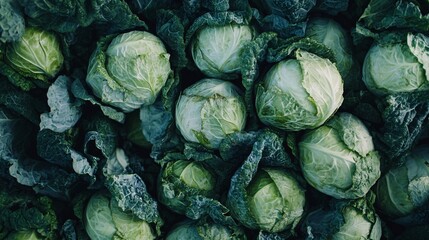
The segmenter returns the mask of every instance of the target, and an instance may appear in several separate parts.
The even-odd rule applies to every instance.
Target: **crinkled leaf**
[[[283,146],[277,135],[269,131],[261,131],[253,145],[251,152],[240,168],[235,173],[231,179],[231,182],[228,194],[227,203],[227,207],[233,211],[233,215],[241,221],[245,221],[246,226],[250,226],[255,229],[258,229],[258,225],[249,208],[247,201],[248,195],[246,190],[256,173],[260,164],[268,166],[286,167],[293,166],[289,157],[286,153]]]
[[[165,9],[174,9],[178,7],[177,1],[171,0],[160,0],[156,1],[150,0],[132,0],[128,1],[134,12],[136,12],[143,15],[147,18],[151,19],[152,20],[157,13],[158,10]]]
[[[16,41],[23,35],[25,28],[25,24],[24,17],[22,13],[18,7],[15,1],[11,0],[4,0],[0,2],[0,42],[11,42]]]
[[[288,1],[266,0],[253,0],[256,6],[261,10],[267,15],[271,14],[283,17],[288,19],[289,21],[294,23],[301,22],[306,19],[308,14],[311,9],[313,9],[316,4],[316,0],[294,1]]]
[[[176,151],[182,149],[182,145],[180,138],[176,132],[176,128],[174,122],[174,115],[175,105],[179,92],[179,85],[180,81],[179,74],[175,76],[170,76],[162,90],[160,96],[154,104],[147,106],[141,106],[140,112],[141,128],[146,139],[152,144],[151,157],[154,159],[158,160],[164,157],[166,153]]]
[[[277,33],[280,37],[285,38],[293,37],[297,36],[301,37],[305,35],[305,30],[308,23],[305,21],[294,23],[291,22],[285,18],[273,14],[265,16],[261,15],[258,10],[254,9],[253,15],[257,21],[260,28],[266,30],[264,31],[269,31]]]
[[[307,38],[290,38],[285,40],[280,38],[273,40],[269,46],[267,55],[266,60],[269,62],[278,62],[294,55],[296,50],[300,49],[304,51],[314,53],[320,57],[329,59],[332,63],[336,62],[334,54],[332,50],[325,45],[311,38],[305,37]]]
[[[190,205],[187,209],[186,216],[194,220],[199,219],[205,216],[209,216],[215,222],[224,225],[232,226],[236,226],[235,220],[229,215],[229,209],[224,206],[217,200],[201,196],[194,196],[190,198]]]
[[[316,11],[320,11],[331,15],[336,15],[341,12],[346,11],[349,5],[349,0],[318,0],[315,9]]]
[[[45,196],[38,196],[33,193],[14,184],[0,180],[0,226],[1,232],[9,230],[10,231],[34,230],[46,239],[50,240],[57,239],[58,218],[56,214],[52,200]]]
[[[252,151],[253,145],[260,133],[252,131],[248,132],[238,132],[227,135],[225,139],[221,143],[219,149],[219,153],[222,158],[228,161],[236,161],[240,163],[244,161]],[[240,149],[240,151],[236,151],[236,149]]]
[[[378,107],[382,115],[383,124],[382,128],[378,129],[375,138],[376,148],[383,152],[388,159],[392,160],[397,159],[409,150],[413,146],[414,146],[420,135],[426,121],[429,115],[429,105],[428,92],[422,92],[404,93],[387,96],[379,101]]]
[[[41,112],[46,112],[47,108],[45,104],[41,100],[37,99],[28,93],[20,90],[16,88],[7,82],[2,79],[0,86],[0,104],[6,105],[6,107],[22,116],[34,124],[39,126]]]
[[[127,30],[137,27],[142,27],[146,28],[146,24],[133,14],[125,1],[121,0],[100,1],[96,0],[83,0],[73,1],[65,0],[61,1],[43,0],[18,0],[19,4],[23,7],[24,13],[29,17],[29,21],[32,25],[44,27],[46,29],[52,30],[63,33],[76,31],[80,27],[86,27],[93,24],[106,28],[106,31],[110,32]]]
[[[59,76],[55,81],[49,88],[47,92],[48,104],[50,108],[50,112],[41,114],[40,119],[41,117],[40,128],[41,130],[45,129],[49,129],[53,131],[61,133],[73,127],[77,122],[80,118],[82,114],[81,108],[82,102],[80,99],[76,99],[72,96],[70,91],[72,80],[66,76]]]
[[[269,233],[264,231],[260,231],[257,237],[257,240],[285,240],[290,238],[291,237],[291,233],[283,233],[285,232],[279,233]]]
[[[180,18],[171,10],[159,10],[157,14],[157,19],[156,30],[157,36],[163,40],[167,47],[167,50],[171,55],[170,61],[173,68],[179,69],[184,68],[187,64],[188,60],[186,56],[185,47],[185,42],[184,38],[185,34],[185,30]]]
[[[108,177],[105,184],[108,189],[117,202],[119,207],[124,211],[130,211],[134,214],[139,218],[149,223],[152,223],[156,225],[157,232],[159,233],[161,228],[163,224],[163,221],[160,216],[157,208],[158,206],[157,202],[148,194],[145,184],[139,176],[135,174],[124,174],[122,175],[113,175]]]
[[[104,165],[103,170],[104,175],[108,176],[111,175],[116,175],[125,174],[129,172],[130,172],[129,166],[130,164],[130,160],[123,149],[119,148],[117,148],[114,154],[107,158],[106,164]]]
[[[358,20],[358,24],[373,31],[382,31],[392,29],[405,29],[409,31],[424,32],[429,30],[429,15],[423,15],[419,6],[414,1],[394,0],[395,1],[387,0],[371,0],[369,4],[362,15]],[[429,4],[427,2],[422,4],[422,8],[427,8]]]
[[[71,194],[75,191],[74,187],[79,180],[78,177],[75,173],[70,173],[54,165],[52,165],[42,161],[27,158],[27,159],[14,160],[9,169],[10,175],[14,177],[20,184],[32,187],[35,192],[55,198],[66,200],[70,198]]]
[[[207,166],[211,168],[217,176],[219,182],[224,183],[228,180],[232,173],[240,162],[235,159],[223,159],[217,156],[215,152],[206,148],[200,144],[186,143],[185,145],[184,154],[186,158],[191,160],[200,162]]]
[[[21,117],[19,115],[15,114],[4,107],[0,105],[0,161],[8,162],[13,159],[17,159],[21,158],[30,153],[30,149],[34,144],[34,138],[33,134],[36,132],[32,124]]]
[[[69,131],[65,133],[60,133],[47,129],[45,129],[38,132],[37,137],[37,153],[40,157],[53,164],[66,168],[71,168],[72,166],[71,150],[73,146],[74,142],[74,131]]]
[[[123,123],[125,120],[125,114],[109,106],[103,104],[98,101],[93,95],[89,94],[88,90],[84,87],[83,83],[79,80],[75,80],[72,84],[72,86],[71,90],[73,94],[75,97],[89,102],[93,105],[94,105],[98,106],[105,116],[109,117],[109,118],[118,122]]]
[[[240,56],[242,64],[241,72],[242,78],[242,83],[246,91],[244,97],[249,117],[254,123],[256,120],[256,116],[254,106],[254,85],[259,73],[259,65],[264,59],[266,54],[269,41],[276,37],[276,34],[271,32],[264,32],[258,36],[252,41],[244,45],[242,49],[242,53]]]
[[[81,240],[88,240],[90,239],[85,230],[83,226],[80,222],[71,219],[67,219],[64,223],[61,228],[60,234],[63,240],[76,240],[78,239]]]
[[[21,75],[11,67],[2,61],[0,61],[0,74],[5,76],[9,82],[13,84],[15,86],[25,91],[28,91],[36,87],[36,86],[33,82]]]

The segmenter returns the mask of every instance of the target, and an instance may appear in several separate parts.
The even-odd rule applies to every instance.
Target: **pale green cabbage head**
[[[182,135],[187,141],[198,143],[210,148],[217,149],[221,141],[229,134],[243,130],[245,126],[247,115],[245,104],[241,94],[241,90],[230,82],[217,79],[203,79],[184,90],[178,100],[176,106],[176,125]]]
[[[213,78],[230,79],[236,78],[240,73],[241,64],[240,55],[243,45],[253,39],[255,34],[252,28],[247,25],[230,24],[222,26],[205,26],[199,31],[198,31],[191,44],[191,51],[193,60],[199,69],[206,75]]]
[[[401,166],[389,170],[386,174],[381,177],[376,186],[376,192],[377,196],[376,201],[377,206],[389,219],[394,220],[402,218],[406,221],[413,221],[406,218],[422,206],[429,204],[429,145],[422,145],[412,150],[409,154],[405,156],[405,163]]]
[[[305,199],[305,191],[297,180],[285,170],[272,168],[263,168],[258,171],[250,184],[247,188],[248,200],[247,198],[248,206],[254,218],[259,229],[269,232],[280,232],[286,230],[295,228],[304,213]]]
[[[296,50],[296,59],[283,60],[272,67],[264,76],[262,84],[258,85],[256,91],[256,108],[258,117],[264,124],[288,131],[296,131],[315,128],[321,125],[335,113],[343,101],[343,81],[335,65],[327,59],[322,58],[314,54],[300,50]]]
[[[378,153],[375,151],[371,135],[365,126],[358,118],[351,114],[347,113],[340,113],[332,118],[329,122],[322,126],[305,134],[299,143],[300,163],[303,174],[308,183],[321,192],[339,199],[356,199],[364,196],[376,182],[380,176],[380,159]]]
[[[215,192],[216,182],[215,175],[208,169],[200,163],[195,161],[181,160],[168,162],[161,172],[158,182],[158,198],[160,202],[168,207],[172,210],[181,214],[185,213],[187,206],[188,208],[189,203],[186,198],[192,195],[198,195],[208,197],[212,197],[217,193]]]
[[[62,68],[64,59],[61,49],[59,38],[54,33],[33,27],[27,27],[23,35],[19,40],[8,45],[6,49],[5,58],[6,62],[15,70],[20,74],[24,76],[47,82],[55,77]]]
[[[90,59],[86,81],[91,86],[93,93],[105,103],[119,108],[126,112],[130,112],[144,105],[149,105],[154,102],[165,84],[172,71],[170,67],[169,56],[165,47],[161,40],[153,34],[143,31],[133,31],[127,33],[121,34],[112,39],[106,38],[99,41],[96,49]]]
[[[367,53],[363,65],[363,80],[368,89],[373,93],[380,96],[403,92],[409,92],[425,90],[429,90],[429,80],[428,76],[429,64],[429,54],[427,50],[428,46],[429,38],[421,34],[416,35],[408,34],[406,41],[400,42],[395,41],[391,42],[382,42],[374,44]]]
[[[96,193],[90,198],[85,211],[84,219],[85,229],[91,240],[108,240],[115,239],[119,240],[140,239],[149,239],[147,240],[155,239],[155,236],[150,226],[147,222],[140,219],[131,213],[122,211],[119,207],[117,202],[106,193]]]
[[[348,34],[340,24],[334,20],[330,18],[324,18],[318,17],[310,20],[307,25],[306,32],[306,36],[307,36],[323,44],[333,51],[335,57],[336,63],[338,69],[345,82],[349,76],[353,63],[351,44],[351,40]]]

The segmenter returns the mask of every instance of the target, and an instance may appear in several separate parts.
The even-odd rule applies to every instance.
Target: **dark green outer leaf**
[[[362,15],[358,20],[358,24],[374,32],[392,29],[407,29],[410,31],[424,32],[429,30],[429,15],[423,16],[419,6],[411,1],[397,0],[371,0],[369,4]],[[429,4],[426,2],[423,7],[427,8]]]
[[[176,100],[178,96],[180,87],[179,88],[180,80],[179,73],[174,76],[170,76],[162,90],[160,96],[153,105],[140,107],[140,117],[142,130],[145,137],[152,145],[151,156],[153,159],[158,160],[164,157],[167,153],[176,151],[182,149],[182,144],[180,141],[180,137],[176,131],[176,127],[174,123],[174,113]]]
[[[90,94],[86,88],[85,88],[83,83],[79,80],[75,80],[72,84],[71,90],[74,96],[79,99],[90,102],[93,106],[94,105],[98,106],[105,116],[109,117],[109,118],[118,122],[123,123],[125,120],[125,114],[109,106],[103,104],[98,101],[94,96]]]
[[[73,144],[73,138],[69,137],[67,133],[57,133],[50,130],[46,129],[38,132],[37,137],[37,152],[40,157],[53,164],[66,168],[71,169],[72,165],[71,151]]]
[[[262,231],[260,231],[258,235],[257,240],[285,240],[290,238],[291,236],[291,234],[289,233],[270,233]]]
[[[33,193],[17,186],[17,185],[0,180],[0,229],[3,231],[9,230],[16,231],[33,229],[44,237],[44,239],[56,239],[57,235],[56,231],[58,227],[58,220],[54,208],[52,200],[45,196],[37,196]]]
[[[173,68],[180,69],[186,67],[188,60],[186,56],[185,47],[185,42],[184,38],[185,34],[185,30],[180,18],[171,10],[159,10],[157,14],[156,32],[158,37],[167,45],[167,50],[171,55],[170,61]]]
[[[76,31],[80,27],[86,27],[92,24],[97,24],[99,29],[103,28],[107,32],[111,32],[123,31],[138,27],[147,28],[146,24],[135,15],[131,11],[125,1],[121,0],[111,0],[107,1],[93,0],[80,0],[76,1],[64,0],[59,1],[51,0],[18,0],[19,4],[23,7],[25,13],[29,18],[28,22],[32,25],[40,26],[46,29],[52,30],[63,33]]]
[[[119,207],[124,211],[130,211],[134,214],[139,218],[150,223],[155,224],[156,228],[158,234],[160,234],[160,229],[163,225],[163,221],[160,216],[158,210],[158,205],[156,201],[148,194],[145,184],[139,176],[135,174],[122,174],[124,175],[110,176],[108,177],[105,184],[108,189],[117,202]]]
[[[19,90],[3,79],[0,82],[0,104],[4,105],[9,109],[17,113],[22,116],[28,120],[32,123],[38,126],[40,122],[40,113],[48,111],[47,105],[40,100],[33,97],[33,96],[26,92]]]
[[[215,222],[223,225],[232,226],[237,226],[235,221],[229,214],[229,209],[217,200],[198,195],[199,196],[194,196],[190,198],[190,205],[185,214],[188,217],[195,220],[200,219],[205,216],[209,216]]]
[[[33,159],[22,159],[18,160],[14,160],[9,170],[10,175],[14,177],[20,184],[32,187],[35,192],[55,198],[65,200],[69,200],[71,196],[76,189],[74,189],[79,179],[77,174],[68,172],[54,165],[41,161]]]
[[[14,0],[4,0],[0,2],[0,42],[11,42],[16,41],[23,35],[25,28],[25,24],[24,17],[22,13]]]
[[[217,181],[219,185],[224,186],[229,180],[233,172],[236,168],[242,161],[238,159],[222,159],[214,152],[199,144],[187,143],[185,145],[184,154],[187,159],[200,162],[204,165],[210,168],[216,175]]]
[[[320,11],[331,15],[336,15],[340,12],[346,11],[348,8],[349,4],[349,0],[318,0],[315,9],[316,11]]]
[[[259,65],[264,59],[267,51],[268,43],[277,36],[276,34],[271,32],[265,32],[256,37],[256,39],[244,45],[242,52],[240,56],[242,64],[241,72],[242,78],[242,83],[245,89],[245,95],[244,97],[249,117],[251,122],[256,122],[256,115],[254,107],[254,88],[259,72]]]
[[[0,61],[0,74],[5,76],[9,81],[11,83],[15,86],[25,91],[29,91],[37,86],[31,80],[27,79],[14,70],[14,69],[2,61]]]
[[[323,58],[329,59],[332,63],[336,62],[334,54],[332,50],[322,43],[318,42],[315,40],[307,37],[303,38],[293,37],[295,38],[290,38],[286,40],[278,38],[270,42],[271,43],[268,49],[266,60],[268,62],[274,63],[289,58],[294,57],[295,53],[298,49],[313,53]]]
[[[382,113],[382,117],[384,124],[382,128],[375,134],[375,142],[378,149],[383,152],[388,159],[393,160],[397,159],[408,151],[418,140],[425,123],[427,121],[429,114],[429,104],[428,91],[423,92],[403,93],[388,96],[378,102],[378,108]]]
[[[256,20],[258,24],[260,29],[263,29],[263,31],[269,31],[277,33],[281,37],[285,39],[290,37],[294,37],[296,36],[301,37],[305,35],[305,31],[307,24],[306,20],[297,23],[293,23],[286,19],[280,16],[271,14],[266,16],[261,15],[257,9],[253,9],[253,15]]]

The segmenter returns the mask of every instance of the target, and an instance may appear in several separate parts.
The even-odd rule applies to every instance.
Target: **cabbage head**
[[[416,223],[420,224],[424,223],[424,219],[426,219],[426,224],[429,217],[429,145],[421,145],[412,150],[408,155],[404,156],[404,164],[400,166],[391,169],[379,179],[375,189],[377,197],[376,206],[387,218],[402,224],[412,224]],[[426,211],[424,214],[423,207]]]
[[[341,75],[345,82],[347,82],[350,76],[353,63],[351,43],[350,37],[341,25],[333,19],[327,18],[316,17],[309,21],[306,30],[306,36],[307,36],[323,44],[333,51],[335,58],[336,62],[336,66]]]
[[[283,168],[276,167],[262,167],[258,169],[252,174],[250,169],[254,167],[253,163],[247,162],[237,172],[232,178],[227,200],[227,206],[231,211],[231,215],[247,228],[257,230],[261,230],[268,233],[293,232],[300,220],[304,212],[304,207],[306,202],[305,191],[301,179],[293,172]],[[235,193],[241,193],[237,197]]]
[[[305,191],[295,177],[287,171],[279,168],[263,168],[258,170],[255,176],[250,184],[247,188],[248,200],[248,206],[259,229],[269,232],[280,232],[285,230],[292,229],[296,226],[304,213],[305,199]],[[246,227],[246,220],[242,222]]]
[[[276,64],[267,72],[263,78],[263,82],[257,86],[256,93],[256,108],[259,119],[266,125],[289,131],[296,131],[315,128],[321,125],[335,113],[343,101],[343,81],[335,65],[327,59],[318,56],[312,53],[301,50],[297,50],[295,54],[296,59],[289,59],[281,61]]]
[[[112,36],[104,38],[97,43],[97,47],[90,58],[86,81],[92,89],[94,94],[98,97],[105,103],[119,108],[125,112],[130,112],[141,107],[143,105],[150,105],[155,101],[161,90],[172,72],[169,60],[170,56],[161,40],[156,36],[148,32],[142,31],[132,31],[118,35],[112,39]]]
[[[405,37],[399,37],[394,34],[390,35],[392,39],[388,38],[378,41],[370,48],[366,55],[363,65],[363,80],[368,89],[374,94],[380,96],[397,93],[429,90],[429,53],[428,49],[429,45],[429,38],[422,34],[410,34]]]
[[[229,25],[215,26],[210,26],[206,25],[202,29],[198,31],[191,44],[192,53],[192,57],[197,67],[207,76],[215,78],[228,79],[232,79],[237,78],[240,73],[242,63],[240,57],[240,53],[244,44],[245,44],[253,39],[255,34],[253,29],[249,25],[227,24]]]
[[[216,193],[215,191],[216,183],[215,175],[208,169],[199,162],[184,160],[177,160],[166,163],[162,170],[158,180],[158,197],[159,201],[177,213],[184,214],[190,203],[187,199],[190,197],[195,196],[214,197]]]
[[[366,127],[358,118],[351,114],[347,113],[340,113],[332,118],[329,122],[322,126],[305,134],[302,138],[298,145],[299,149],[300,163],[303,174],[308,183],[321,192],[338,199],[356,199],[365,196],[370,189],[380,177],[380,159],[377,151],[375,151],[371,135]]]
[[[7,45],[5,55],[5,60],[7,64],[13,68],[16,72],[25,77],[36,79],[47,83],[55,77],[63,67],[64,60],[59,39],[54,33],[34,27],[27,27],[22,37],[18,40]]]
[[[113,197],[112,199],[109,194],[104,192],[98,192],[91,197],[86,207],[84,218],[85,229],[91,240],[108,240],[115,239],[119,240],[140,239],[155,239],[155,236],[150,226],[147,222],[140,219],[131,213],[122,211]]]
[[[327,206],[315,210],[309,213],[304,220],[302,226],[303,233],[307,235],[306,240],[328,240],[377,240],[381,239],[382,233],[382,229],[381,220],[373,208],[374,194],[372,193],[368,195],[368,196],[354,200],[339,200],[333,199]]]
[[[176,115],[176,125],[182,135],[187,141],[192,142],[199,143],[209,148],[216,149],[219,147],[221,141],[229,134],[243,130],[245,126],[247,115],[245,104],[240,89],[231,83],[223,80],[206,78],[199,81],[184,90],[180,96],[177,102],[175,111]]]

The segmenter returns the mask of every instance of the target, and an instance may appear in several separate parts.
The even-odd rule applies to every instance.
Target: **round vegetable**
[[[325,45],[333,51],[335,57],[336,63],[337,68],[345,82],[347,82],[349,77],[353,77],[349,75],[353,64],[352,52],[351,45],[351,40],[347,33],[338,22],[330,18],[322,18],[318,17],[316,18],[312,18],[308,23],[306,30],[306,36],[307,36]]]
[[[5,58],[7,63],[20,74],[24,76],[47,82],[55,77],[61,69],[63,65],[64,59],[61,49],[59,40],[55,34],[35,27],[27,27],[23,35],[19,40],[8,45],[6,49]]]
[[[404,157],[404,164],[398,167],[389,170],[386,174],[381,177],[376,186],[376,205],[381,211],[385,215],[390,219],[403,224],[419,224],[423,223],[429,219],[429,211],[427,208],[429,205],[429,145],[422,145],[412,150],[409,154]],[[417,211],[426,205],[426,211]]]
[[[240,57],[240,53],[243,45],[253,39],[255,34],[252,28],[247,25],[230,24],[222,26],[205,26],[199,31],[198,31],[191,44],[192,54],[192,58],[199,69],[206,75],[213,78],[232,79],[237,78],[240,73],[240,68],[241,64]]]
[[[251,229],[256,229],[274,233],[294,229],[300,220],[304,211],[305,199],[305,191],[299,182],[295,179],[295,175],[281,168],[260,168],[256,173],[249,185],[245,189],[246,193],[244,203],[248,206],[243,206],[243,203],[237,204],[238,199],[228,199],[232,215],[237,219],[245,226]]]
[[[150,105],[155,101],[159,93],[165,84],[171,72],[169,57],[164,45],[159,38],[149,32],[141,31],[134,31],[121,34],[112,39],[107,37],[98,42],[97,47],[90,59],[86,81],[92,89],[94,94],[98,97],[105,103],[119,108],[126,112],[130,112],[144,105]]]
[[[429,66],[427,51],[422,51],[421,47],[429,41],[428,37],[421,34],[416,35],[408,34],[406,40],[388,39],[374,44],[367,53],[363,65],[363,80],[368,89],[373,93],[380,96],[394,93],[420,91],[429,89],[429,82],[427,73]]]
[[[340,113],[334,117],[326,124],[304,135],[302,139],[299,143],[300,163],[303,174],[308,183],[321,192],[339,199],[354,199],[362,197],[366,194],[375,183],[380,176],[380,161],[378,153],[375,151],[371,136],[364,124],[358,118],[351,114],[347,113]]]
[[[158,182],[158,198],[160,202],[168,207],[175,212],[184,214],[189,203],[186,198],[193,196],[200,195],[207,197],[212,197],[216,194],[215,189],[216,183],[215,176],[206,168],[202,164],[198,162],[183,160],[176,160],[178,161],[168,162],[161,172]]]
[[[229,82],[216,79],[203,79],[184,90],[177,102],[176,109],[176,124],[182,135],[187,141],[199,143],[207,147],[215,149],[219,147],[220,142],[224,139],[226,135],[235,132],[243,131],[246,122],[247,114],[244,102],[241,96],[241,91],[236,86]]]
[[[102,192],[98,192],[91,197],[86,208],[84,218],[85,229],[87,233],[92,240],[107,240],[116,239],[120,240],[137,239],[155,239],[155,236],[151,228],[147,222],[138,218],[131,213],[125,212],[120,209],[117,202],[106,193]]]
[[[342,240],[377,240],[381,239],[382,233],[381,221],[372,206],[374,199],[370,199],[375,195],[373,193],[368,197],[362,198],[355,200],[332,200],[327,207],[321,208],[310,212],[303,221],[302,228],[304,235],[308,235],[306,239],[319,239]]]
[[[264,76],[262,84],[258,85],[256,91],[256,108],[258,117],[264,124],[288,131],[296,131],[315,128],[323,124],[327,119],[333,115],[340,106],[343,101],[343,81],[335,65],[328,60],[306,51],[296,50],[296,59],[283,60],[272,67]]]

